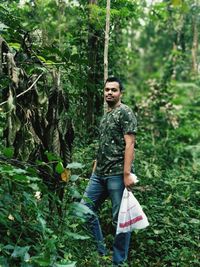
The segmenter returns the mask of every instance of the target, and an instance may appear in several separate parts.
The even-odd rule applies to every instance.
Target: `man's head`
[[[122,92],[123,88],[121,81],[117,78],[115,77],[111,77],[106,80],[104,88],[104,96],[105,100],[110,108],[114,108],[119,105],[120,105],[121,101]]]
[[[119,88],[121,92],[124,91],[124,88],[120,79],[116,77],[112,76],[113,77],[108,77],[105,83],[105,86],[107,82],[117,82],[119,84]]]

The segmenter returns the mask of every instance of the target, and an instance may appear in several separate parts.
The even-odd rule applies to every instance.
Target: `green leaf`
[[[90,237],[86,235],[81,235],[76,233],[68,232],[70,231],[65,231],[65,234],[70,237],[76,240],[85,240],[90,238]]]
[[[38,185],[36,183],[32,183],[28,185],[28,187],[33,189],[35,191],[39,191],[40,190]]]
[[[17,174],[23,174],[27,173],[27,171],[23,169],[19,168],[14,168],[13,171]]]
[[[73,186],[68,190],[70,190],[69,193],[70,191],[70,195],[73,199],[74,198],[80,199],[81,198],[81,194],[79,192],[76,188],[77,187],[73,187]]]
[[[24,259],[22,259],[26,262],[28,262],[30,259],[30,255],[27,251],[24,256]]]
[[[199,224],[200,222],[200,220],[198,219],[192,218],[194,219],[192,219],[188,222],[194,224]]]
[[[147,244],[152,245],[153,245],[157,242],[151,239],[147,241]]]
[[[21,46],[20,43],[8,43],[10,47],[15,48],[13,49],[19,50]]]
[[[58,164],[57,164],[55,169],[57,173],[61,174],[64,170],[64,168],[62,162],[58,162]]]
[[[37,55],[37,56],[42,62],[46,63],[46,59],[44,57]]]
[[[182,0],[172,0],[172,5],[175,6],[181,6],[183,2]]]
[[[154,229],[153,231],[155,235],[159,235],[165,232],[163,231],[165,230],[158,230]]]
[[[74,182],[78,180],[79,176],[80,175],[72,175],[70,178],[71,181]]]
[[[50,258],[44,255],[38,255],[40,256],[31,257],[31,260],[36,263],[40,266],[44,267],[48,266],[49,267],[51,262],[50,263]]]
[[[90,208],[83,204],[78,202],[75,202],[70,205],[70,209],[73,210],[74,213],[78,215],[76,216],[82,216],[86,214],[89,214],[94,215],[94,213]]]
[[[15,258],[19,258],[18,257],[25,259],[24,258],[30,247],[31,246],[19,247],[21,246],[16,246],[11,256],[11,257]]]
[[[76,162],[72,162],[74,163],[69,163],[67,166],[68,169],[79,169],[84,167],[84,165],[80,163]]]
[[[46,157],[47,155],[48,161],[54,161],[59,160],[59,157],[58,156],[54,154],[49,152],[45,152]]]
[[[52,63],[52,65],[56,63],[50,60],[47,60],[46,63],[47,64],[51,65]]]
[[[13,174],[13,178],[15,181],[22,182],[28,182],[27,176],[18,174],[14,175]]]
[[[44,232],[46,229],[46,221],[39,215],[37,218],[38,221],[41,225]]]
[[[30,180],[28,181],[34,182],[41,181],[41,179],[37,177],[34,177],[28,176],[26,177]]]
[[[76,266],[76,262],[72,262],[64,264],[56,263],[55,263],[53,267],[75,267]]]
[[[3,150],[3,154],[8,158],[12,158],[14,153],[14,148],[10,147],[5,148]]]
[[[14,246],[12,245],[7,245],[3,247],[3,249],[8,250],[14,250]]]
[[[9,267],[9,265],[6,257],[0,256],[0,267]]]

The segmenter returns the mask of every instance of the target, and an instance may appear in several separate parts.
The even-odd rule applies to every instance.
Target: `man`
[[[85,192],[83,201],[81,202],[85,204],[96,214],[100,206],[108,196],[111,200],[112,204],[112,210],[113,222],[116,228],[121,199],[123,194],[124,187],[130,188],[134,183],[133,179],[131,175],[132,169],[132,165],[134,158],[134,150],[136,127],[136,119],[131,109],[127,106],[121,103],[121,100],[123,88],[120,80],[115,77],[109,77],[105,83],[104,94],[105,101],[107,102],[108,108],[101,121],[100,125],[99,146],[97,154],[97,157],[91,178]],[[119,266],[127,259],[130,239],[131,234],[129,233],[121,233],[115,236],[113,246],[113,266]],[[97,216],[93,216],[89,221],[93,235],[97,243],[98,252],[102,255],[106,255],[106,249],[99,221]]]

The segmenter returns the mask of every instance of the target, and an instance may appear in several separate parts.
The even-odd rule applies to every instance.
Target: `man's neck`
[[[121,102],[120,102],[116,103],[116,104],[112,106],[113,105],[108,105],[107,111],[109,112],[110,111],[120,106],[121,104]]]

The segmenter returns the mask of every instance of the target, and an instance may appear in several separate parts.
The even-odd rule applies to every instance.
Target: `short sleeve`
[[[124,134],[136,134],[137,130],[137,120],[132,110],[128,107],[121,109],[120,119],[123,133]]]

